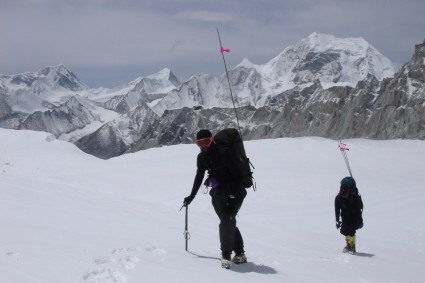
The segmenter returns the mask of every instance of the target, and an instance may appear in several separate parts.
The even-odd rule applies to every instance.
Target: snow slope
[[[238,224],[244,237],[249,263],[225,271],[219,264],[218,220],[210,203],[210,196],[200,193],[189,208],[189,254],[184,249],[184,210],[179,211],[183,198],[189,194],[195,172],[195,161],[198,151],[194,145],[182,145],[150,149],[104,161],[85,154],[72,144],[56,139],[48,133],[0,129],[0,282],[278,282],[423,282],[425,257],[425,179],[423,172],[425,165],[425,141],[394,140],[390,141],[347,140],[350,163],[365,204],[364,218],[366,227],[358,231],[357,255],[342,254],[344,239],[335,228],[333,204],[340,179],[348,174],[335,141],[318,138],[301,138],[251,141],[246,143],[246,149],[256,168],[255,173],[258,188],[256,192],[250,190],[238,217]]]

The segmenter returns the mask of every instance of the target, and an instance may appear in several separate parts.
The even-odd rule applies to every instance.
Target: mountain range
[[[234,96],[240,128],[245,140],[285,137],[316,136],[338,139],[357,138],[386,139],[425,139],[425,43],[416,45],[411,60],[399,68],[362,38],[339,38],[325,34],[314,33],[295,45],[286,48],[274,58],[262,65],[256,65],[245,59],[228,73],[231,90],[225,74],[217,77],[206,74],[195,75],[182,82],[168,68],[146,77],[140,77],[124,85],[109,89],[103,88],[91,89],[81,82],[74,73],[62,65],[48,67],[34,73],[27,73],[10,76],[0,74],[0,128],[25,129],[50,132],[60,139],[71,142],[87,153],[106,159],[126,153],[159,146],[193,142],[196,131],[200,128],[208,128],[214,131],[227,127],[238,127],[230,92]]]

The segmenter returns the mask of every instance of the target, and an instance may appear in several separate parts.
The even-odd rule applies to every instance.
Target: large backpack
[[[355,229],[361,229],[363,226],[363,219],[362,215],[363,211],[363,202],[361,196],[357,187],[356,187],[349,189],[349,201],[353,216],[355,217],[354,220],[354,225]]]
[[[229,173],[242,179],[242,183],[245,188],[251,188],[254,184],[253,177],[253,173],[251,170],[251,165],[253,169],[254,168],[246,155],[242,139],[238,130],[234,128],[228,128],[218,132],[214,136],[214,141],[216,145],[221,153],[226,155],[227,160],[231,159],[232,162],[227,162],[223,166]]]
[[[362,228],[364,224],[362,215],[364,206],[363,203],[361,196],[358,191],[357,187],[356,186],[354,194],[356,206],[357,212],[356,225],[356,229],[360,229]]]

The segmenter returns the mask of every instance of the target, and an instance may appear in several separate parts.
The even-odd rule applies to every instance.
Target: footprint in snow
[[[83,280],[86,282],[91,283],[112,282],[126,283],[127,281],[127,277],[121,272],[116,270],[110,269],[103,269],[101,270],[94,270],[83,275]]]
[[[83,277],[84,282],[96,283],[111,282],[117,282],[122,283],[127,282],[127,272],[136,268],[137,263],[141,261],[137,254],[143,250],[136,248],[121,248],[119,249],[115,249],[111,251],[109,256],[96,258],[93,262],[94,266],[93,270],[84,274]]]
[[[7,252],[6,255],[12,259],[16,261],[19,261],[19,253],[11,251],[12,252]]]

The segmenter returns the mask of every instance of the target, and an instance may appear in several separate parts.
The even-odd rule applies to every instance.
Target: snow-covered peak
[[[334,86],[348,86],[355,87],[358,82],[366,79],[370,74],[382,81],[386,77],[392,77],[398,68],[389,60],[362,38],[338,38],[332,35],[317,33],[313,33],[297,44],[286,48],[277,56],[264,64],[258,66],[246,59],[229,72],[232,88],[239,102],[239,106],[252,105],[259,107],[263,106],[270,98],[295,87],[307,87],[318,81],[326,88]],[[193,76],[181,85],[176,92],[169,93],[155,108],[156,113],[162,113],[166,109],[174,109],[196,105],[202,105],[206,107],[231,107],[231,102],[223,95],[228,93],[227,84],[223,76],[217,80],[204,73]]]
[[[11,76],[3,76],[0,78],[5,89],[10,93],[18,91],[29,91],[40,95],[42,92],[65,91],[71,92],[88,90],[86,85],[79,81],[75,74],[69,70],[63,65],[58,65],[51,67],[46,67],[36,72],[27,72]]]
[[[58,65],[56,66],[46,67],[36,72],[27,72],[11,76],[0,76],[0,87],[5,95],[7,95],[7,99],[10,106],[14,111],[21,111],[27,113],[33,113],[34,111],[47,110],[53,105],[59,105],[78,93],[85,92],[89,90],[86,85],[79,81],[75,74],[67,69],[64,65]]]
[[[266,87],[274,89],[278,92],[283,91],[296,85],[310,84],[318,79],[325,85],[342,85],[355,86],[358,81],[365,80],[369,73],[375,76],[378,80],[382,80],[386,77],[392,77],[397,70],[397,67],[389,59],[384,56],[375,48],[362,38],[338,38],[332,35],[318,33],[314,32],[297,44],[286,48],[277,56],[265,64],[258,67],[267,83]]]
[[[91,89],[83,93],[84,96],[95,101],[102,102],[108,101],[109,100],[114,97],[121,96],[123,96],[127,94],[133,90],[138,83],[143,80],[143,77],[139,77],[127,83],[119,86],[117,86],[111,89],[103,87],[95,88],[96,89]]]
[[[146,78],[151,79],[164,80],[168,80],[170,76],[172,73],[170,69],[168,68],[163,68],[163,69],[153,74],[147,76]]]
[[[240,67],[247,68],[255,68],[256,66],[255,64],[250,61],[246,58],[245,58],[241,61],[242,62],[235,67],[236,68]]]
[[[114,106],[117,101],[126,100],[126,102],[131,109],[139,104],[141,100],[151,102],[160,99],[167,93],[175,89],[180,83],[176,76],[172,72],[169,68],[164,68],[158,72],[144,77],[139,77],[126,84],[110,89],[102,88],[92,89],[83,95],[95,101],[102,102],[113,101]]]
[[[300,46],[303,46],[311,52],[317,53],[340,54],[340,62],[348,66],[351,65],[355,70],[357,66],[359,71],[363,71],[361,79],[365,79],[364,75],[371,74],[375,76],[379,80],[393,76],[397,69],[396,65],[392,63],[389,59],[382,55],[377,49],[372,46],[364,39],[362,37],[358,38],[338,38],[332,35],[316,33],[312,33],[307,39],[301,41]]]
[[[351,50],[356,49],[359,51],[363,51],[368,49],[370,45],[367,41],[362,38],[338,38],[332,35],[314,32],[307,37],[307,38],[300,41],[299,46],[307,46],[311,51],[320,52],[325,52],[332,49],[337,50]]]
[[[60,88],[68,89],[74,91],[81,91],[89,88],[84,84],[79,81],[75,74],[68,69],[62,64],[55,66],[47,67],[37,72],[35,76],[39,78],[39,81],[43,81],[43,85],[49,86],[55,89]]]
[[[62,64],[58,64],[60,65],[53,66],[49,66],[42,69],[37,72],[37,74],[53,78],[58,75],[69,75],[73,73]]]
[[[165,68],[160,71],[144,78],[134,87],[134,91],[141,93],[154,94],[167,93],[176,88],[180,83],[176,76],[172,73],[170,69]]]

